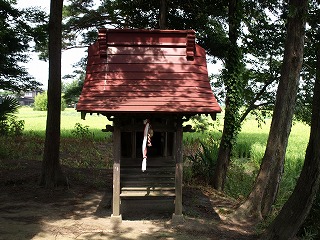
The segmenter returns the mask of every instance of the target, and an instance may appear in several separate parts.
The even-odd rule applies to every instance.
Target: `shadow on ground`
[[[174,204],[172,200],[165,202],[150,201],[122,202],[123,223],[119,224],[110,222],[112,191],[112,174],[111,170],[93,169],[75,169],[65,168],[64,170],[70,181],[70,187],[51,190],[44,189],[38,186],[39,175],[41,167],[41,162],[27,162],[19,161],[21,167],[10,169],[0,169],[0,239],[129,239],[217,239],[221,240],[226,239],[230,240],[235,239],[257,239],[253,227],[236,225],[221,220],[216,209],[221,207],[231,209],[237,202],[211,190],[185,186],[183,190],[183,211],[185,219],[183,224],[175,225],[171,223],[171,218],[174,211]]]

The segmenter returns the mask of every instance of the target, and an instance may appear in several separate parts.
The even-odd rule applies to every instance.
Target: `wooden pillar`
[[[131,133],[131,148],[132,146],[131,153],[131,157],[132,159],[136,158],[137,154],[136,153],[136,133],[137,132],[133,131]]]
[[[175,212],[172,217],[172,222],[177,223],[179,223],[183,222],[182,205],[182,192],[183,172],[183,160],[182,147],[183,133],[182,122],[179,118],[177,124],[177,130],[175,134],[175,158],[176,162],[175,177]]]
[[[121,148],[121,134],[120,129],[115,119],[114,123],[113,142],[113,157],[114,161],[113,166],[113,205],[111,219],[112,222],[122,222],[122,217],[120,213],[120,168]]]
[[[167,157],[168,155],[168,132],[164,132],[163,135],[164,133],[164,146],[163,153],[163,157]]]
[[[168,155],[168,132],[166,132],[168,131],[164,132],[164,146],[163,153],[163,157],[167,157]],[[164,123],[167,127],[168,123],[168,120],[166,119],[165,118]]]

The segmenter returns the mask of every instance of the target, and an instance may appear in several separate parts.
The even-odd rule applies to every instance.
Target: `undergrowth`
[[[257,128],[252,122],[248,121],[242,128],[232,152],[232,157],[226,180],[225,193],[229,196],[239,200],[244,200],[250,192],[261,163],[265,149],[269,130],[268,125]],[[72,168],[92,168],[103,169],[112,167],[112,141],[110,133],[102,133],[100,125],[96,127],[88,127],[92,124],[83,125],[74,120],[73,127],[62,128],[61,132],[60,159],[62,165]],[[209,131],[190,133],[184,133],[184,171],[183,175],[185,184],[194,185],[205,185],[209,184],[214,172],[221,133],[218,129]],[[295,185],[300,173],[302,167],[309,134],[309,128],[301,123],[296,123],[292,129],[288,144],[285,162],[285,166],[277,200],[272,213],[267,221],[272,221],[290,195]],[[0,159],[23,159],[31,161],[41,161],[42,159],[45,131],[35,128],[27,127],[23,135],[19,136],[0,137]],[[308,236],[313,236],[314,232],[320,230],[315,227],[313,228],[306,226],[305,231]],[[76,113],[67,110],[65,118],[72,117]],[[0,167],[8,168],[16,166],[3,165],[0,161]],[[92,122],[97,121],[98,117],[93,117]],[[27,111],[25,114],[28,120]],[[313,211],[320,211],[317,208]]]

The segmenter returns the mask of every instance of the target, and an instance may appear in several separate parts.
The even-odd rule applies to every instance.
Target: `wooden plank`
[[[120,195],[121,198],[132,197],[175,197],[175,193],[173,192],[167,191],[163,191],[155,192],[157,191],[151,192],[141,192],[136,191],[132,192],[122,192]]]
[[[173,177],[175,172],[175,168],[170,168],[170,169],[166,171],[161,169],[158,171],[151,171],[149,167],[148,171],[142,172],[140,167],[139,171],[133,171],[131,170],[125,171],[122,167],[121,172],[121,176],[123,179],[138,178],[142,178],[140,179],[146,178],[150,178],[148,177],[155,178],[169,178]]]
[[[106,55],[128,55],[126,54],[135,55],[142,55],[149,56],[147,55],[158,56],[164,55],[169,56],[181,56],[186,57],[186,46],[181,45],[179,46],[157,45],[159,46],[151,45],[143,45],[145,46],[138,45],[132,46],[128,45],[116,46],[108,45],[106,51]],[[94,56],[100,57],[100,51],[99,46],[96,42],[88,48],[88,57],[96,57]],[[195,46],[195,57],[205,57],[206,55],[205,50],[197,44]]]
[[[114,160],[113,169],[113,201],[112,216],[116,217],[121,215],[120,214],[120,166],[121,146],[121,136],[119,128],[115,126],[113,134],[113,156]]]
[[[121,79],[120,80],[126,79],[124,80],[154,80],[158,81],[167,80],[192,81],[205,81],[209,82],[208,74],[200,73],[192,73],[182,74],[178,72],[168,73],[162,73],[154,74],[146,72],[137,72],[133,73],[129,72],[121,72],[117,71],[109,72],[90,72],[88,71],[86,75],[86,81],[92,81],[92,82],[96,81],[100,82],[101,80],[102,82],[106,79],[115,80]]]
[[[172,86],[168,84],[164,85],[114,85],[110,85],[106,84],[106,85],[91,86],[90,89],[90,93],[101,92],[106,92],[104,91],[111,92],[128,92],[128,89],[135,92],[131,92],[131,95],[136,96],[134,95],[138,92],[158,92],[166,91],[185,92],[190,92],[188,91],[197,92],[204,92],[208,91],[209,84],[206,86],[202,86],[198,84],[194,84],[194,86],[182,86],[180,85],[176,86]]]
[[[148,32],[141,32],[137,33],[133,32],[127,32],[123,31],[125,32],[120,32],[114,33],[108,32],[107,35],[107,45],[174,45],[172,46],[177,45],[175,46],[181,45],[186,46],[186,33],[168,33],[162,34],[164,33]]]
[[[164,63],[147,64],[138,63],[138,64],[133,63],[130,63],[126,64],[104,64],[88,65],[86,69],[88,73],[99,72],[112,72],[114,71],[127,73],[125,72],[143,72],[151,74],[151,73],[155,74],[162,73],[199,73],[208,74],[206,66],[201,65],[185,64],[168,64]]]
[[[78,104],[77,106],[77,110],[80,111],[85,111],[89,110],[91,111],[103,113],[104,112],[115,113],[128,113],[132,112],[141,113],[152,113],[156,112],[161,113],[175,113],[177,112],[182,113],[195,114],[200,113],[207,114],[205,113],[220,112],[220,108],[216,107],[212,107],[208,106],[204,107],[176,106],[152,106],[148,107],[138,106],[109,106],[105,105],[105,104],[100,106],[95,104]]]
[[[161,182],[162,180],[167,181],[173,181],[174,179],[174,175],[168,174],[160,174],[150,175],[146,175],[142,173],[143,174],[131,174],[121,175],[121,180],[124,181],[133,181],[138,182],[143,181],[148,182]],[[138,177],[138,181],[137,179]]]
[[[175,101],[189,101],[184,98],[201,98],[206,99],[208,102],[210,99],[215,100],[214,96],[211,90],[200,91],[195,89],[192,92],[192,88],[186,90],[184,87],[179,89],[167,89],[163,90],[159,89],[155,91],[148,91],[147,89],[143,91],[114,91],[110,92],[100,91],[90,91],[90,89],[83,89],[80,99],[83,100],[88,98],[94,100],[103,100],[98,98],[104,98],[105,102],[109,97],[135,97],[136,99],[143,98],[149,98],[149,100],[155,97],[169,97],[182,98]]]
[[[129,28],[121,29],[107,29],[103,28],[105,29],[100,29],[99,32],[104,32],[109,34],[114,33],[130,33],[137,34],[135,33],[153,34],[158,34],[162,33],[169,34],[169,33],[174,34],[195,34],[195,31],[193,30],[184,30],[166,29],[133,29]]]
[[[135,158],[138,159],[133,161],[136,163],[138,163],[138,165],[134,164],[135,165],[122,165],[121,168],[122,173],[134,173],[138,172],[140,174],[148,175],[150,174],[166,172],[171,172],[169,173],[175,172],[175,163],[171,161],[167,161],[160,164],[156,162],[155,163],[151,156],[150,158],[148,158],[150,165],[148,169],[150,171],[142,172],[141,171],[141,158]],[[125,162],[127,160],[128,162],[132,161],[128,158],[129,159],[122,158],[121,161]]]
[[[105,90],[106,85],[107,86],[112,87],[118,89],[131,87],[129,88],[139,88],[144,90],[145,89],[150,87],[164,88],[168,88],[170,89],[178,87],[191,88],[197,89],[198,88],[205,88],[206,92],[210,86],[210,85],[208,81],[204,81],[198,80],[194,81],[176,80],[164,80],[166,79],[158,80],[134,80],[120,79],[122,80],[108,79],[100,80],[96,79],[95,81],[88,81],[85,85],[86,87],[90,87],[90,91]],[[147,89],[150,90],[152,89]]]
[[[122,186],[127,187],[151,187],[149,188],[156,187],[174,187],[174,180],[170,181],[166,181],[156,182],[150,182],[132,181],[126,181],[122,183]]]
[[[114,102],[104,102],[103,99],[95,98],[92,98],[83,100],[82,101],[81,105],[85,106],[98,106],[108,108],[122,108],[127,107],[131,109],[133,109],[137,107],[140,107],[148,109],[152,109],[161,107],[168,108],[174,108],[172,109],[184,107],[189,109],[198,108],[196,107],[207,108],[215,108],[220,107],[212,101],[210,103],[210,99],[209,98],[207,102],[203,101],[198,101],[190,102],[177,99],[174,101],[152,101],[146,102],[142,101],[145,99],[139,99],[138,97],[136,101],[134,101],[126,100]],[[80,105],[78,103],[77,108],[77,110]],[[190,106],[190,103],[192,103],[192,106]],[[131,126],[130,128],[127,129],[131,129]],[[151,99],[153,98],[148,98]]]
[[[192,107],[189,102],[173,102],[169,103],[163,102],[152,102],[154,101],[146,102],[140,102],[136,101],[138,102],[123,102],[121,103],[117,102],[113,103],[109,102],[110,103],[105,103],[100,107],[117,108],[119,109],[124,108],[131,109],[135,109],[139,107],[142,109],[154,109],[163,107],[164,108],[172,108],[173,110],[179,108],[186,108],[191,109],[199,107],[200,108],[209,108],[213,107],[209,104],[205,102],[194,102]],[[93,106],[87,99],[85,102],[84,100],[84,104]],[[91,102],[91,103],[95,103],[96,101]]]
[[[176,47],[153,46],[108,46],[107,53],[110,55],[116,55],[114,54],[120,55],[124,55],[128,54],[135,55],[146,55],[161,56],[165,55],[168,56],[172,55],[177,56],[186,56],[186,50],[184,46]],[[93,48],[92,54],[94,57],[94,55],[98,56],[99,54],[97,51],[96,55],[94,50]]]
[[[159,166],[157,163],[157,166],[152,165],[148,167],[148,171],[143,173],[143,174],[147,174],[152,173],[152,174],[156,172],[175,172],[175,165],[170,161],[171,162],[167,161],[169,162],[164,162],[163,165]],[[137,158],[139,165],[121,165],[121,173],[128,173],[128,172],[132,173],[137,172],[141,173],[141,159],[139,158]],[[149,158],[150,162],[154,161],[151,159],[153,158]],[[122,158],[121,162],[126,160]],[[128,159],[128,161],[131,161],[133,159]]]
[[[127,191],[175,191],[175,188],[173,187],[156,187],[152,188],[148,187],[122,187],[121,190],[122,192]]]
[[[109,55],[105,58],[100,58],[100,56],[98,55],[89,57],[88,60],[87,64],[89,65],[104,64],[118,64],[131,63],[138,64],[136,63],[153,64],[158,63],[162,64],[166,63],[167,64],[190,64],[190,63],[198,65],[206,65],[206,58],[204,57],[195,56],[193,61],[188,60],[185,54],[182,56],[169,55],[171,56],[163,55],[143,55],[145,54],[137,55],[139,54],[133,55],[120,55],[116,54],[118,55]]]
[[[177,129],[175,142],[176,150],[176,162],[175,183],[175,196],[176,194],[175,203],[175,215],[178,216],[182,215],[182,191],[183,171],[183,161],[182,150],[183,132],[182,123],[178,121],[177,125]]]

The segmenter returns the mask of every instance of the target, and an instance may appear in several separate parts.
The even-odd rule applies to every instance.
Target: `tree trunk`
[[[274,174],[270,175],[275,176],[274,178],[270,177],[267,185],[265,190],[261,205],[261,213],[263,218],[269,215],[272,209],[272,206],[276,199],[278,192],[282,175],[283,175],[284,169],[284,162],[282,161],[277,161],[275,166],[274,167]]]
[[[317,56],[317,74],[314,91],[310,138],[306,152],[305,161],[299,178],[296,186],[292,194],[278,215],[269,227],[261,239],[268,240],[293,239],[297,233],[301,225],[307,216],[310,210],[320,184],[320,50],[318,47]]]
[[[294,0],[290,0],[289,4],[289,8],[292,12],[288,14],[288,24],[283,63],[281,71],[281,76],[277,93],[271,126],[266,149],[258,175],[252,191],[246,201],[234,212],[233,217],[245,217],[244,216],[255,218],[258,220],[262,220],[262,201],[269,204],[263,208],[270,208],[273,203],[280,182],[289,135],[291,130],[292,120],[297,93],[300,73],[303,57],[303,50],[305,30],[305,20],[307,12],[307,1]]]
[[[226,176],[229,164],[231,152],[231,146],[226,144],[225,145],[226,139],[227,138],[222,136],[222,138],[220,144],[218,155],[218,163],[215,169],[215,173],[213,177],[213,180],[211,184],[216,190],[221,191],[222,191],[225,185]],[[224,130],[223,135],[225,132]]]
[[[217,163],[212,183],[212,186],[221,192],[224,188],[227,172],[229,166],[231,153],[233,144],[240,129],[239,102],[242,86],[241,74],[241,60],[242,56],[239,48],[237,42],[240,33],[241,13],[242,15],[241,4],[242,4],[241,0],[229,0],[229,37],[230,45],[226,61],[226,72],[224,79],[227,91],[225,105],[226,103],[223,132],[218,155]]]
[[[61,185],[66,185],[67,181],[63,175],[59,159],[60,137],[61,100],[61,55],[62,23],[62,16],[63,0],[51,0],[50,10],[49,31],[49,69],[48,92],[48,105],[46,129],[46,134],[42,167],[42,173],[40,185],[49,188]]]
[[[159,28],[162,29],[166,29],[167,27],[167,0],[160,0],[159,18]]]

